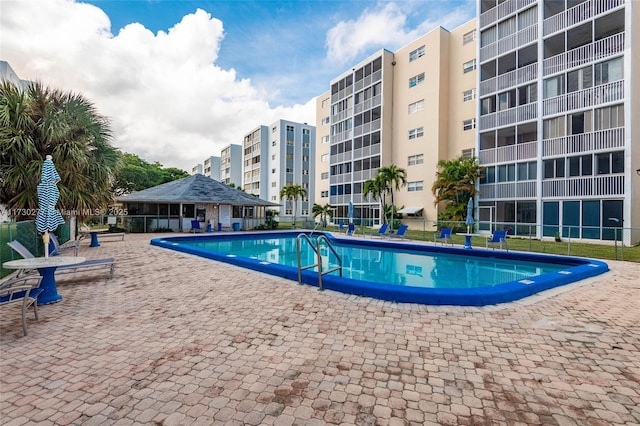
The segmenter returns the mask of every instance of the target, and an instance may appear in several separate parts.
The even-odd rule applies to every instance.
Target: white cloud
[[[109,18],[97,7],[68,0],[43,1],[3,1],[0,23],[2,30],[2,56],[23,79],[38,80],[52,87],[79,92],[95,103],[100,112],[110,118],[115,134],[114,145],[124,151],[134,153],[149,161],[158,161],[166,166],[180,167],[187,170],[210,155],[219,155],[221,148],[230,143],[241,144],[243,135],[261,124],[269,124],[278,119],[313,123],[315,119],[315,100],[292,107],[270,107],[264,93],[255,88],[249,79],[238,80],[234,69],[222,69],[215,64],[224,35],[223,23],[201,9],[187,15],[167,32],[153,33],[137,23],[128,24],[116,35],[112,34]]]
[[[441,9],[442,3],[423,2],[379,3],[374,7],[366,9],[357,19],[338,22],[328,31],[326,38],[327,60],[343,65],[351,61],[357,61],[363,59],[363,55],[371,55],[373,49],[379,49],[384,48],[393,50],[405,45],[439,26],[450,29],[472,18],[476,12],[465,7]],[[413,29],[408,28],[409,17],[433,16],[433,19],[423,19],[415,25]],[[440,13],[445,9],[447,13]]]

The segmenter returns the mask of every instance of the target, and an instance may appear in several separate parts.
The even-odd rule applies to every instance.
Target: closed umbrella
[[[350,223],[354,222],[353,221],[353,205],[352,201],[350,201],[348,207],[348,218]]]
[[[45,257],[48,257],[49,251],[49,231],[54,231],[59,225],[64,223],[64,219],[56,209],[56,204],[60,195],[56,184],[61,180],[52,161],[52,156],[47,155],[42,168],[41,180],[37,187],[38,198],[39,202],[39,208],[36,220],[36,227],[38,231],[43,233],[43,238]]]
[[[468,202],[467,211],[466,221],[465,222],[467,226],[467,233],[471,232],[470,231],[470,227],[474,225],[473,210],[473,198],[470,198]]]

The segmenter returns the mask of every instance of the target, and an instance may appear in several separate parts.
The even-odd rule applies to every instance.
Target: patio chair
[[[201,228],[199,220],[191,220],[191,229],[188,231],[196,233],[205,231]]]
[[[115,258],[104,258],[100,259],[88,259],[84,262],[77,264],[56,267],[56,274],[72,273],[105,268],[109,269],[110,278],[112,279],[115,268]],[[7,243],[9,246],[24,258],[34,258],[35,256],[23,245],[19,241],[15,240]],[[18,276],[23,275],[31,271],[19,271]]]
[[[33,306],[35,318],[38,322],[37,297],[44,290],[39,287],[42,277],[33,275],[34,276],[15,277],[0,283],[0,306],[19,303],[22,305],[21,310],[22,325],[24,337],[28,335],[26,320],[26,312],[29,307]]]
[[[406,235],[405,235],[408,228],[408,225],[400,225],[398,229],[394,235],[393,233],[389,234],[389,237],[394,238],[398,238],[405,239],[406,237]]]
[[[389,224],[384,222],[376,234],[373,234],[372,237],[375,237],[376,235],[381,238],[384,238],[388,236],[387,232],[389,229]]]
[[[486,248],[488,249],[490,243],[495,251],[496,245],[499,245],[499,248],[502,249],[504,244],[505,249],[508,251],[507,239],[505,230],[497,231],[496,229],[490,237],[486,239]]]
[[[345,224],[344,222],[340,222],[339,225],[339,232],[342,233],[344,228],[345,228]]]
[[[80,242],[79,240],[70,240],[61,245],[55,234],[51,233],[49,235],[51,241],[53,245],[53,250],[50,250],[50,255],[62,255],[64,251],[73,250],[75,256],[77,256]]]
[[[351,236],[354,234],[355,234],[357,228],[356,228],[355,224],[349,222],[347,230],[346,235]]]
[[[444,244],[448,243],[452,246],[453,246],[452,235],[452,229],[450,228],[441,228],[440,233],[440,234],[435,233],[434,236],[434,243],[441,242],[444,246]]]

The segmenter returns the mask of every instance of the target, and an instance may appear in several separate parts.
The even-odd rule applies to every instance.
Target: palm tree
[[[327,223],[326,216],[333,217],[333,208],[328,203],[322,206],[317,203],[313,205],[312,210],[313,217],[321,216],[322,227],[325,228]]]
[[[37,190],[42,163],[46,155],[51,155],[62,180],[58,185],[60,195],[57,208],[76,211],[79,216],[106,206],[113,200],[110,190],[119,161],[119,154],[110,144],[112,137],[109,121],[97,112],[95,106],[81,95],[49,88],[39,83],[31,83],[23,90],[6,80],[0,86],[0,198],[6,201],[8,207],[25,211],[34,210],[38,207]],[[16,219],[23,219],[29,216],[23,216]]]
[[[384,212],[384,204],[385,186],[381,175],[377,174],[373,179],[366,180],[363,185],[363,197],[370,195],[374,200],[378,200],[380,204],[380,213],[383,217],[383,223],[386,223],[386,215]]]
[[[297,199],[302,197],[303,199],[307,194],[306,190],[299,185],[295,185],[289,184],[282,188],[280,192],[280,198],[289,201],[293,201],[292,222],[292,226],[295,227],[296,225]]]
[[[482,176],[483,169],[478,163],[477,158],[460,158],[448,161],[442,160],[437,163],[439,169],[436,173],[436,179],[433,184],[432,191],[435,197],[434,204],[447,203],[445,209],[442,213],[442,218],[446,220],[463,221],[466,214],[468,200],[477,194],[476,183]]]
[[[381,167],[378,171],[378,175],[382,176],[382,180],[385,184],[385,189],[390,192],[391,200],[391,206],[392,210],[391,217],[391,231],[393,231],[393,218],[395,218],[396,210],[394,200],[394,188],[398,191],[407,184],[407,174],[405,169],[400,168],[393,164],[386,167]]]

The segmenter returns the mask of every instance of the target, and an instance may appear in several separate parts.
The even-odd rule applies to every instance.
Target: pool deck
[[[421,425],[506,424],[583,425],[640,424],[640,263],[608,261],[611,272],[507,304],[483,307],[428,306],[391,303],[302,286],[288,280],[149,245],[149,240],[159,234],[129,234],[124,241],[108,241],[93,249],[85,241],[78,255],[90,258],[115,256],[117,264],[113,279],[101,271],[62,276],[57,280],[62,302],[41,306],[39,323],[28,313],[29,336],[23,338],[18,306],[0,309],[0,422],[4,425],[50,424],[125,425],[142,424],[306,425],[325,424],[366,425]]]

